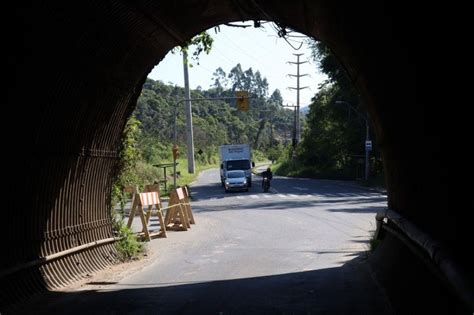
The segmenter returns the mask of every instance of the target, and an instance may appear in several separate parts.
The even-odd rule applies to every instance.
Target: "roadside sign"
[[[173,157],[174,161],[175,160],[178,158],[179,154],[179,149],[177,145],[174,145],[172,149]]]
[[[237,109],[243,111],[248,111],[249,105],[248,96],[248,92],[246,91],[236,91],[236,95],[237,99],[236,101]]]
[[[372,141],[368,140],[365,142],[365,146],[366,150],[372,150]]]

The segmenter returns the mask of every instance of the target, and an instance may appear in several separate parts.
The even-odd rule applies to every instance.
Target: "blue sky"
[[[216,33],[213,29],[208,30],[214,41],[212,50],[209,55],[202,53],[199,59],[199,65],[192,61],[193,67],[189,68],[190,87],[194,90],[198,85],[205,89],[209,88],[212,83],[212,74],[219,66],[228,74],[233,67],[240,63],[244,71],[251,67],[254,72],[258,70],[267,80],[269,84],[269,95],[278,87],[286,105],[296,105],[296,91],[288,89],[288,87],[296,87],[296,78],[287,76],[298,72],[295,64],[288,64],[288,61],[296,62],[295,53],[303,53],[299,62],[308,61],[307,63],[300,65],[300,74],[309,74],[300,78],[300,87],[308,86],[309,88],[300,91],[300,107],[308,106],[311,99],[318,90],[318,84],[325,80],[326,76],[318,71],[316,63],[311,58],[311,52],[305,43],[299,50],[293,49],[283,38],[279,38],[269,23],[264,23],[262,28],[238,28],[221,25],[220,32]],[[169,52],[165,58],[149,73],[149,78],[184,87],[182,57],[180,53],[173,54]],[[292,46],[299,47],[303,38],[292,38]],[[252,21],[232,24],[239,24],[252,25]],[[292,35],[303,35],[298,33],[292,33]]]

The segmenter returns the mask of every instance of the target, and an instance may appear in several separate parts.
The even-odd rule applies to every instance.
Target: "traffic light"
[[[249,107],[248,97],[248,93],[245,91],[236,91],[237,102],[236,100],[237,109],[243,111],[248,111]]]
[[[176,160],[178,158],[179,154],[179,150],[177,145],[174,145],[172,150],[173,154],[173,159]]]

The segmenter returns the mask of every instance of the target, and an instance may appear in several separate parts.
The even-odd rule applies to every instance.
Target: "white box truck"
[[[245,170],[248,186],[251,187],[252,182],[251,169],[256,165],[251,160],[251,155],[250,146],[247,144],[235,144],[231,145],[224,145],[220,146],[220,172],[221,182],[224,187],[226,176],[226,172],[232,170]]]

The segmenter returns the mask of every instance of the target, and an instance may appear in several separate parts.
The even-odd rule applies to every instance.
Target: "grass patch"
[[[320,170],[313,166],[309,166],[301,165],[301,163],[287,160],[280,162],[276,163],[274,167],[275,173],[282,176],[295,177],[305,178],[322,179],[346,180],[351,178],[343,171],[336,171]]]
[[[117,250],[118,258],[123,262],[138,259],[140,254],[145,252],[145,247],[144,243],[140,242],[137,237],[130,228],[128,228],[123,219],[117,219],[114,223],[117,233],[120,240],[115,243],[115,247]]]
[[[369,241],[369,251],[370,253],[374,252],[377,247],[380,244],[380,240],[373,238],[372,237]]]
[[[370,237],[368,242],[366,246],[367,246],[367,256],[374,252],[378,246],[381,242],[381,240],[380,239],[376,239],[375,235],[376,231],[376,227],[375,229],[372,229],[370,233]]]
[[[203,164],[195,163],[195,171],[192,175],[188,172],[188,168],[187,159],[177,159],[178,164],[176,170],[177,174],[176,183],[177,186],[183,186],[188,185],[194,181],[195,181],[200,172],[209,169],[218,167],[218,163],[210,164]],[[167,191],[163,190],[160,196],[163,197],[168,197],[170,191],[174,188],[173,181],[173,168],[167,168]]]

